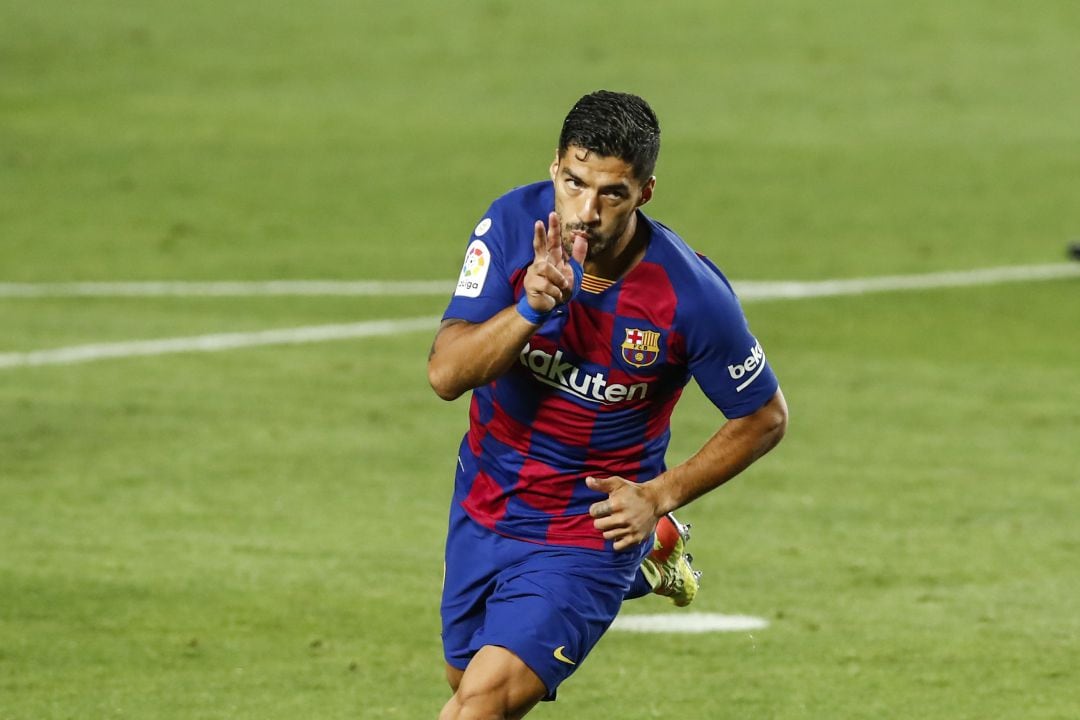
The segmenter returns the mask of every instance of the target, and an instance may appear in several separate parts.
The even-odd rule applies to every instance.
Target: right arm
[[[469,390],[489,383],[509,370],[521,350],[541,325],[526,319],[514,306],[509,306],[484,322],[476,323],[450,318],[441,324],[432,346],[428,361],[428,379],[435,392],[444,400],[453,400]],[[526,301],[534,311],[544,313],[569,300],[573,290],[573,274],[564,255],[559,217],[551,212],[546,230],[543,222],[537,221],[534,227],[534,259],[527,270],[523,285]],[[583,242],[573,248],[573,257],[583,263],[587,247]]]
[[[441,324],[432,346],[428,361],[428,379],[436,394],[444,400],[453,400],[470,390],[488,383],[505,373],[512,365],[517,355],[539,326],[528,321],[512,306],[506,308],[485,322],[477,324],[458,319],[447,319]]]

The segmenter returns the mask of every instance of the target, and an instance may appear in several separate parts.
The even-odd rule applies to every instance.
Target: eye
[[[569,177],[566,180],[566,184],[570,187],[574,189],[580,189],[582,186],[582,184],[577,178]]]

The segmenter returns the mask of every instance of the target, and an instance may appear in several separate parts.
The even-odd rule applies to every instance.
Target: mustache
[[[594,240],[597,236],[593,228],[580,223],[564,224],[564,230],[567,234],[574,233],[580,233],[585,235],[590,240]]]

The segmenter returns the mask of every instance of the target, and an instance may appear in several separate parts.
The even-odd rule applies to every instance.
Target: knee
[[[484,646],[472,659],[467,670],[452,672],[448,666],[447,677],[454,690],[454,694],[444,708],[439,720],[500,720],[523,717],[546,694],[546,687],[537,675],[522,661],[506,649],[493,646]]]
[[[489,682],[476,682],[476,678],[467,678],[462,682],[463,673],[459,672],[455,680],[448,671],[448,680],[455,691],[440,716],[440,720],[504,720],[511,717],[521,717],[512,705],[505,686]]]
[[[459,689],[447,704],[440,716],[440,720],[507,720],[510,716],[509,711],[505,704],[498,702],[496,697],[490,694],[462,693]]]

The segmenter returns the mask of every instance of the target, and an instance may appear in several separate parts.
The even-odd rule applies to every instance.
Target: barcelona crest
[[[626,328],[626,339],[621,346],[623,360],[635,367],[639,368],[648,366],[655,363],[660,354],[660,332],[630,328]]]

